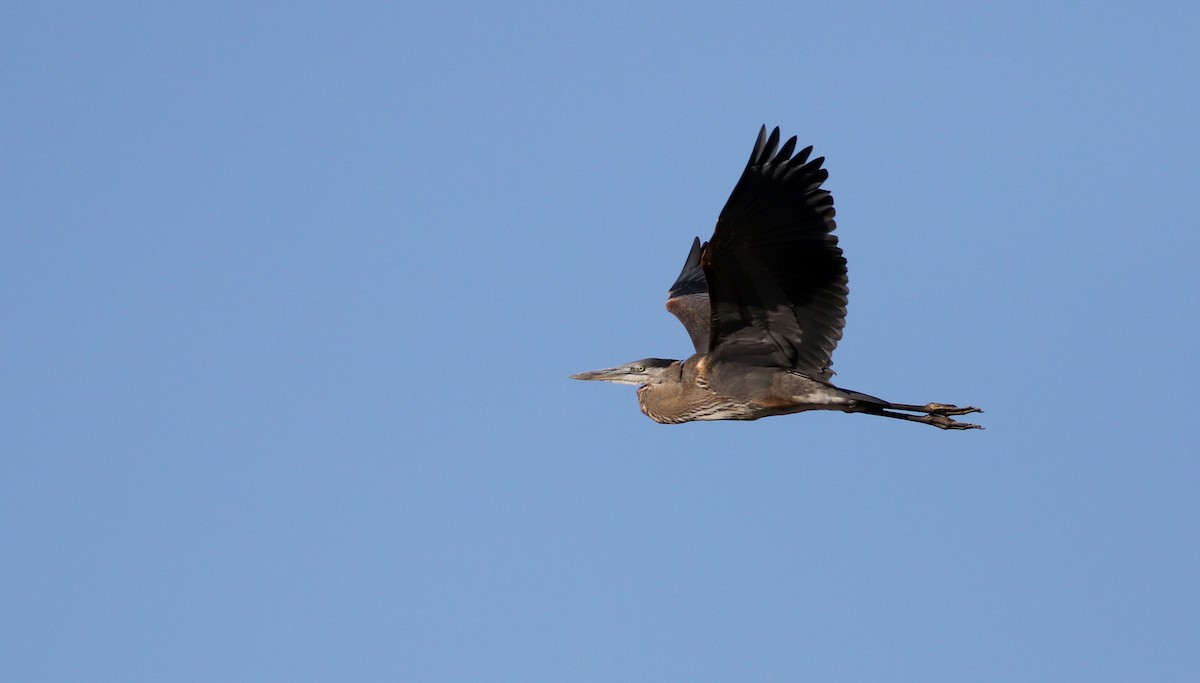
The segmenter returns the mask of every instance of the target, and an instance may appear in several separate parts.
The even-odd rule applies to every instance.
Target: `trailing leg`
[[[960,407],[948,404],[930,403],[923,406],[908,404],[896,404],[869,397],[874,400],[857,400],[849,412],[858,412],[931,425],[944,430],[984,429],[980,425],[956,421],[950,417],[983,411],[975,407]]]

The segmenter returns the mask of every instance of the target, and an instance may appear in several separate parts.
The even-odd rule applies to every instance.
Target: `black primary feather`
[[[831,356],[844,328],[848,288],[846,261],[837,244],[832,196],[820,186],[828,178],[821,156],[809,162],[810,146],[793,155],[797,138],[791,138],[778,148],[779,128],[774,129],[768,137],[764,126],[744,171],[720,215],[711,241],[703,247],[700,263],[709,293],[711,317],[708,351],[713,361],[788,368],[814,378],[827,379],[832,375]]]

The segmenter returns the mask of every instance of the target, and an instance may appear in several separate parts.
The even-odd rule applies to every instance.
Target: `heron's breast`
[[[672,424],[705,420],[744,420],[757,418],[754,402],[737,400],[712,392],[698,383],[690,385],[648,385],[638,389],[639,405],[644,414],[659,423]]]

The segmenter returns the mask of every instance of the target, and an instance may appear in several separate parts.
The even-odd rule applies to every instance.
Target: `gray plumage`
[[[661,424],[703,420],[749,420],[810,410],[828,410],[872,414],[930,424],[946,430],[981,428],[950,418],[981,410],[945,404],[898,404],[832,385],[832,355],[844,328],[848,291],[846,261],[837,243],[832,195],[821,187],[828,176],[821,157],[810,160],[811,146],[795,153],[796,137],[779,146],[779,128],[767,135],[764,125],[744,171],[719,216],[713,236],[707,244],[695,239],[682,271],[668,292],[667,309],[683,323],[697,352],[686,360],[646,359],[613,368],[576,374],[572,378],[638,385],[639,404],[645,414]]]

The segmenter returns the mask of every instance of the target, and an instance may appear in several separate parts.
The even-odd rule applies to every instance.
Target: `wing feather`
[[[708,348],[711,323],[711,310],[706,279],[700,263],[703,246],[697,236],[693,243],[691,249],[679,276],[669,290],[666,308],[679,319],[687,331],[698,353],[706,352]]]
[[[848,287],[846,261],[833,233],[835,226],[832,194],[820,187],[828,176],[821,157],[809,161],[811,146],[795,154],[796,137],[788,139],[780,148],[778,127],[768,135],[764,125],[744,171],[720,215],[711,241],[702,247],[700,262],[710,302],[711,320],[707,350],[715,360],[788,368],[815,378],[828,379],[832,374],[831,357],[844,327]]]

